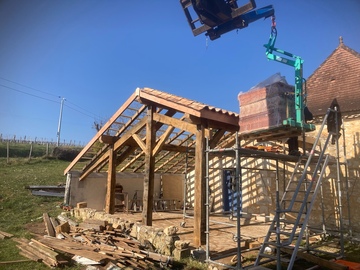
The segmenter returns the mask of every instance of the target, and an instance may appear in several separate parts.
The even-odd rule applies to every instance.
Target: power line
[[[64,106],[72,110],[82,114],[89,117],[94,119],[95,117],[96,119],[96,115],[95,114],[91,115],[76,109],[77,108],[74,108],[66,104],[64,104]]]
[[[31,87],[24,84],[23,84],[7,79],[0,76],[0,79],[16,84],[20,86],[28,88],[33,90],[36,91],[52,96],[59,98],[61,97],[58,95],[57,95],[47,92]]]
[[[70,109],[89,117],[93,119],[100,118],[88,110],[85,109],[71,102],[67,99],[67,102],[80,109],[81,110],[76,109],[66,104],[63,104]],[[56,101],[37,95],[21,90],[11,87],[1,84],[0,85],[1,86],[7,88],[14,91],[28,95],[34,97],[48,101],[56,103],[60,103],[60,101]],[[43,91],[26,85],[1,77],[0,78],[1,79],[7,81],[26,88],[45,94],[58,98],[62,97],[45,91]]]
[[[67,103],[69,103],[74,106],[82,110],[83,111],[85,111],[83,112],[81,112],[78,110],[67,105],[65,106],[68,107],[71,109],[73,109],[73,110],[88,116],[91,116],[88,114],[91,114],[93,118],[100,118],[98,117],[92,112],[77,105],[67,100]],[[85,112],[86,112],[87,113],[83,113]]]
[[[56,101],[46,98],[33,94],[17,89],[16,89],[12,87],[7,86],[2,84],[0,84],[0,86],[7,88],[11,90],[25,94],[31,96],[41,99],[52,102],[56,103],[60,103],[57,101]]]

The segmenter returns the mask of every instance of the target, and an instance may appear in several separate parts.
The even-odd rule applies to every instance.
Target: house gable
[[[308,97],[307,104],[309,108],[315,116],[324,116],[334,98],[336,98],[340,106],[343,115],[350,115],[360,113],[360,54],[348,47],[343,42],[341,37],[340,39],[340,44],[332,53],[315,71],[307,80],[307,89]]]

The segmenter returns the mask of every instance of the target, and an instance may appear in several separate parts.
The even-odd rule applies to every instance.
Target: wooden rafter
[[[141,120],[131,128],[129,132],[126,133],[115,142],[114,147],[114,151],[118,151],[119,148],[127,141],[131,138],[133,134],[135,134],[145,126],[146,122],[146,118],[144,118]],[[88,176],[92,171],[95,171],[98,166],[100,166],[103,161],[108,159],[109,156],[108,153],[104,153],[99,159],[97,159],[95,163],[90,166],[89,166],[84,170],[83,171],[80,177],[80,180],[82,180]]]
[[[73,167],[81,158],[94,144],[99,138],[102,134],[103,135],[111,124],[116,121],[116,120],[124,111],[134,100],[136,97],[136,92],[129,97],[129,98],[118,110],[108,121],[97,133],[90,141],[82,150],[78,155],[69,165],[64,171],[64,175],[65,174],[73,168]]]

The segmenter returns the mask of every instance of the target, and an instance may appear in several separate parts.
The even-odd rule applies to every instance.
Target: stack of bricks
[[[238,97],[240,108],[240,118],[239,116],[240,133],[243,134],[265,130],[282,126],[283,120],[293,117],[295,113],[294,106],[294,87],[281,82],[277,82],[265,87],[254,89],[244,93],[240,93]]]

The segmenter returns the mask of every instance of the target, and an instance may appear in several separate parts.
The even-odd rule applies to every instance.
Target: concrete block
[[[184,248],[186,249],[174,249],[173,254],[174,259],[179,260],[184,259],[190,257],[190,249],[188,248]]]

